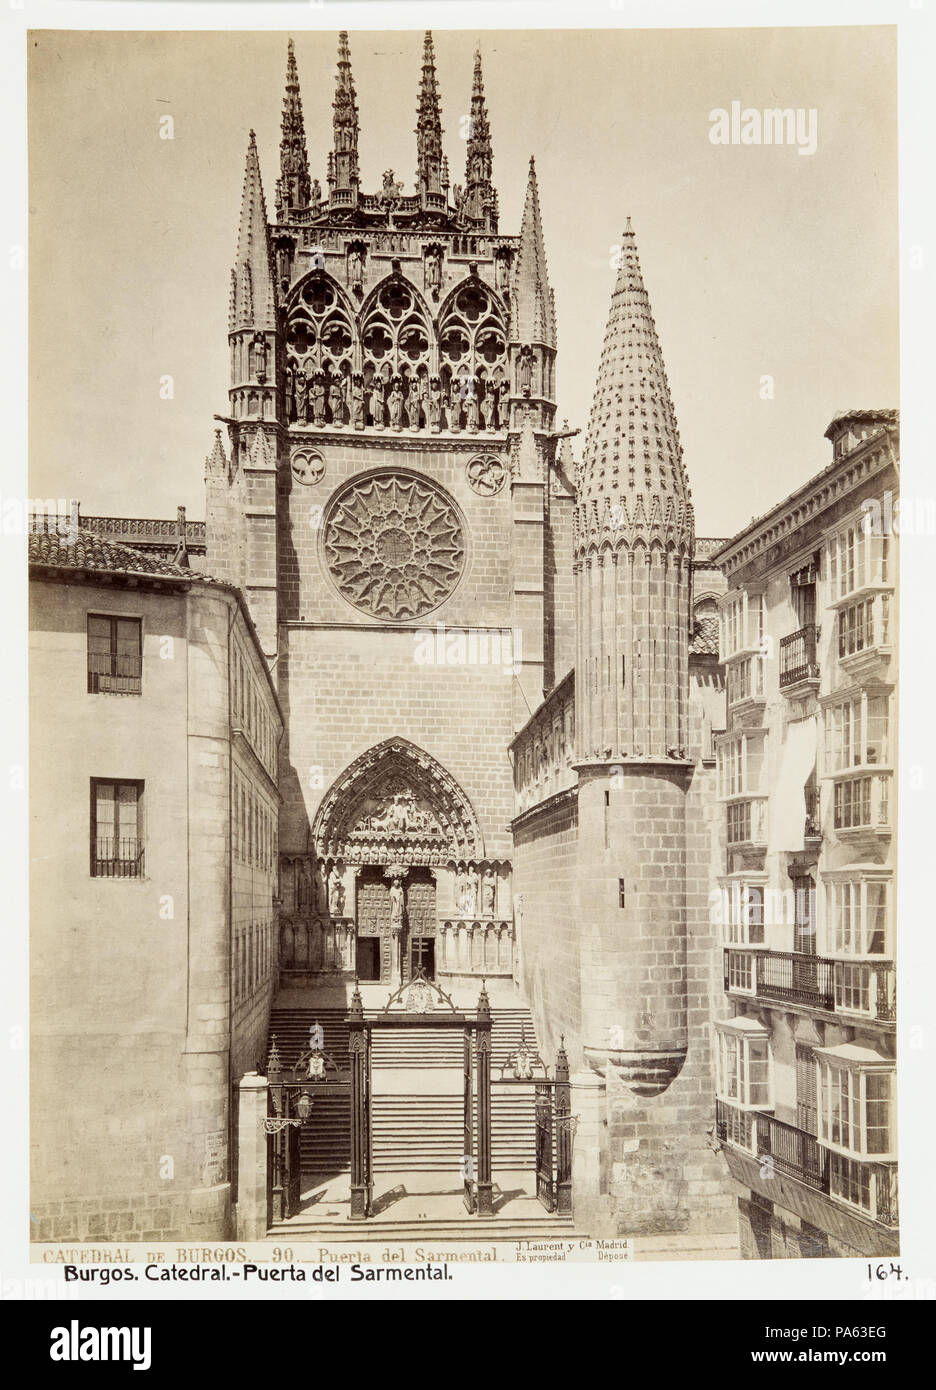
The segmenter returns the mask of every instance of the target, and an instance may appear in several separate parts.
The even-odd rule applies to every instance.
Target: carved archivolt
[[[327,793],[314,819],[311,833],[312,847],[319,859],[340,859],[349,864],[390,863],[421,865],[442,865],[454,860],[484,858],[483,838],[470,801],[454,779],[435,759],[404,739],[390,739],[367,752],[354,761]]]
[[[454,504],[442,490],[427,480],[400,474],[376,475],[356,482],[340,494],[330,507],[322,528],[325,561],[338,590],[354,606],[378,618],[397,621],[416,618],[439,606],[455,589],[464,568],[465,546],[461,522]]]

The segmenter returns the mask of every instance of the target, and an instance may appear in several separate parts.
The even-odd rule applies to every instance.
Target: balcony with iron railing
[[[90,651],[88,655],[88,693],[142,694],[142,656],[138,653],[132,654],[118,653],[114,654]]]
[[[788,690],[806,685],[819,686],[819,668],[817,656],[817,646],[820,630],[815,624],[808,624],[797,631],[782,638],[779,644],[780,667],[779,672],[779,684],[781,689]]]
[[[807,1187],[846,1205],[882,1225],[895,1228],[898,1223],[896,1164],[842,1156],[821,1144],[814,1134],[762,1112],[742,1111],[724,1101],[716,1100],[716,1136],[722,1142],[742,1151],[758,1162],[760,1175],[766,1179],[772,1172],[793,1178]],[[847,1196],[843,1180],[846,1176],[850,1181]]]
[[[796,1005],[835,1015],[842,1015],[893,1024],[896,1016],[896,970],[893,961],[845,960],[801,953],[731,948],[724,949],[724,987],[726,993],[747,995],[761,1000]]]
[[[144,849],[142,840],[130,837],[120,838],[98,837],[92,848],[91,867],[92,876],[106,878],[142,878],[144,873]]]

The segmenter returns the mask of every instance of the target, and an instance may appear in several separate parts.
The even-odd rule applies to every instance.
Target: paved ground
[[[374,1188],[374,1215],[368,1220],[368,1229],[379,1225],[381,1221],[458,1219],[467,1217],[458,1173],[378,1174]],[[302,1206],[294,1221],[332,1221],[341,1226],[348,1221],[350,1206],[350,1176],[344,1174],[319,1181],[312,1175],[303,1175]],[[531,1171],[499,1174],[494,1187],[494,1211],[513,1220],[542,1217],[547,1214],[535,1195],[535,1176]]]

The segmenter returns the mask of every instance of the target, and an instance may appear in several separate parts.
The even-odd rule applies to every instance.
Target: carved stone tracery
[[[351,765],[323,799],[312,828],[312,845],[319,858],[339,858],[349,864],[384,864],[443,865],[454,859],[483,858],[483,843],[478,823],[467,797],[452,777],[430,756],[403,739],[391,739],[366,752]]]
[[[356,607],[376,617],[394,621],[416,618],[434,609],[452,593],[462,575],[465,559],[465,541],[461,522],[452,500],[429,480],[398,474],[378,475],[355,482],[334,500],[323,525],[323,545],[327,567],[340,593]]]

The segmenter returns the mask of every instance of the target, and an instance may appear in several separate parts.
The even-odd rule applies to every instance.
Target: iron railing
[[[138,694],[142,693],[142,656],[138,654],[115,654],[96,652],[88,652],[88,693],[105,693]]]
[[[880,1022],[893,1022],[896,1017],[896,969],[894,961],[844,960],[806,954],[728,947],[723,952],[724,991],[748,994],[763,999],[798,1004],[836,1014],[872,1018]]]
[[[92,873],[94,877],[118,878],[142,877],[144,872],[144,849],[142,840],[134,838],[113,838],[99,837],[92,847]]]
[[[758,1112],[756,1121],[758,1157],[770,1157],[775,1168],[824,1193],[829,1193],[829,1152],[821,1146],[814,1135],[770,1116]]]
[[[779,644],[780,658],[779,684],[781,688],[809,679],[819,679],[819,668],[817,658],[817,641],[820,629],[814,624],[809,624],[781,639]]]
[[[758,958],[756,970],[756,993],[761,997],[806,1005],[830,1011],[834,1010],[834,964],[832,960],[812,955],[784,952],[768,952]]]

